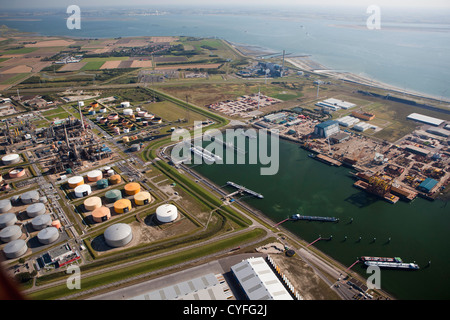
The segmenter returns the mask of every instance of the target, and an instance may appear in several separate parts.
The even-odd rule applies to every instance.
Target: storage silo
[[[98,197],[94,196],[89,198],[84,201],[84,206],[86,211],[92,211],[102,206],[102,202],[100,197]]]
[[[115,212],[120,214],[122,213],[126,213],[130,211],[132,207],[131,205],[131,201],[127,199],[119,199],[121,200],[117,200],[114,204],[114,210]]]
[[[53,227],[47,227],[39,232],[37,236],[40,243],[46,245],[55,242],[59,237],[59,232],[57,228]]]
[[[109,182],[110,180],[111,184],[117,184],[121,183],[121,176],[117,174],[114,174],[116,175],[111,175],[113,176],[109,177]]]
[[[73,189],[76,188],[76,187],[84,184],[84,178],[81,176],[74,176],[68,179],[69,188]]]
[[[3,199],[5,200],[0,200],[0,213],[5,213],[12,209],[12,205],[10,200],[8,199]]]
[[[10,242],[19,239],[22,235],[22,231],[20,226],[16,225],[12,225],[5,228],[0,231],[0,240],[4,242]]]
[[[75,196],[78,198],[84,197],[89,195],[92,191],[90,185],[84,184],[83,185],[77,186],[74,191],[75,192]]]
[[[156,209],[156,216],[158,220],[159,221],[164,223],[171,222],[177,219],[178,215],[178,212],[177,207],[171,204],[163,204]]]
[[[34,190],[23,193],[20,197],[22,202],[22,203],[27,204],[35,203],[39,201],[40,196],[38,191]]]
[[[134,200],[136,205],[145,205],[151,202],[151,197],[150,193],[145,191],[142,191],[134,195]]]
[[[120,199],[122,199],[122,194],[120,190],[110,190],[105,193],[105,197],[108,202],[111,203],[118,201]]]
[[[59,229],[61,228],[61,224],[60,220],[55,220],[51,222],[51,226],[56,228]]]
[[[17,239],[12,241],[5,245],[3,249],[5,256],[9,259],[14,259],[19,257],[26,253],[28,249],[27,245],[25,241],[21,239]]]
[[[103,222],[110,219],[111,217],[110,209],[106,207],[102,206],[102,207],[95,209],[92,213],[92,217],[95,222]]]
[[[88,181],[94,182],[99,180],[102,179],[103,175],[101,170],[92,170],[94,171],[90,171],[87,175]]]
[[[124,108],[129,108],[130,106],[130,102],[126,101],[122,102],[121,103],[121,107]]]
[[[12,179],[19,178],[24,176],[26,172],[24,168],[20,167],[18,167],[11,169],[9,172],[9,177]]]
[[[2,158],[3,165],[9,165],[13,164],[18,163],[21,161],[20,155],[19,154],[11,153],[13,154],[8,154],[2,157]]]
[[[132,144],[130,148],[131,153],[132,152],[135,152],[140,151],[140,145],[138,144]]]
[[[140,184],[135,182],[131,182],[131,183],[126,184],[124,188],[127,195],[134,195],[140,192]]]
[[[13,225],[17,222],[17,218],[15,214],[13,213],[7,213],[0,215],[0,229]]]
[[[133,110],[131,108],[127,108],[123,110],[123,115],[126,116],[131,116],[133,114]]]
[[[126,224],[122,223],[120,223],[112,225],[105,230],[104,235],[105,240],[108,245],[112,247],[120,247],[124,246],[129,243],[132,239],[132,231],[130,226]]]
[[[46,213],[46,208],[45,204],[41,203],[35,203],[30,205],[26,208],[26,212],[28,216],[28,217],[33,218],[42,215]]]
[[[51,216],[48,214],[42,214],[44,215],[35,216],[37,217],[33,218],[31,222],[33,229],[38,231],[43,229],[51,225],[52,221]]]
[[[98,180],[96,184],[98,189],[103,189],[107,188],[109,184],[107,179],[102,179]]]

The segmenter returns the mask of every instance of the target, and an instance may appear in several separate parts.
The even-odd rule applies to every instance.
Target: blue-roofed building
[[[322,137],[327,138],[332,135],[337,133],[340,131],[338,122],[333,120],[328,120],[316,125],[313,133]]]
[[[424,180],[417,188],[421,191],[428,193],[435,187],[438,182],[439,181],[429,178],[428,178]]]

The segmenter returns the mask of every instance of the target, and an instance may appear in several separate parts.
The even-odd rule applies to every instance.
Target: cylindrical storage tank
[[[124,108],[129,108],[130,106],[130,102],[126,101],[122,102],[121,103],[121,107]]]
[[[7,213],[0,215],[0,229],[13,225],[17,222],[17,218],[15,214],[13,213]]]
[[[132,231],[130,226],[126,224],[122,223],[120,223],[112,225],[105,230],[104,235],[105,240],[108,245],[112,247],[120,247],[124,246],[129,243],[132,239]]]
[[[84,105],[84,101],[78,101],[78,106],[83,107]]]
[[[110,178],[111,177],[114,175],[114,170],[113,169],[109,169],[108,171],[107,169],[107,174]]]
[[[48,200],[46,196],[41,197],[39,198],[39,202],[46,203],[48,202]]]
[[[107,119],[110,121],[114,121],[119,119],[119,115],[117,113],[113,113],[109,115],[108,115]]]
[[[13,179],[15,178],[19,178],[25,175],[25,169],[21,167],[17,167],[9,171],[9,177]]]
[[[84,178],[81,176],[74,176],[68,179],[69,188],[73,189],[76,188],[76,187],[84,184]]]
[[[114,202],[118,201],[118,200],[122,199],[122,194],[120,190],[110,190],[106,192],[105,195],[106,200],[111,203]]]
[[[145,191],[142,191],[134,195],[134,200],[136,205],[145,205],[151,202],[151,197],[150,193]]]
[[[33,218],[42,215],[46,213],[46,208],[45,204],[41,203],[37,203],[29,205],[26,210],[28,216],[31,218]]]
[[[178,211],[176,206],[169,204],[163,204],[156,209],[156,216],[158,220],[159,221],[164,223],[171,222],[177,219],[178,215]]]
[[[124,188],[127,195],[134,195],[140,192],[140,184],[135,182],[131,182],[131,183],[126,184]]]
[[[18,154],[12,153],[14,154],[8,154],[2,157],[2,161],[4,165],[9,165],[17,163],[21,161],[20,155]]]
[[[117,184],[121,183],[121,176],[117,174],[113,175],[109,178],[109,180],[111,184]]]
[[[156,117],[152,119],[152,123],[154,124],[158,124],[162,123],[162,119],[158,117]]]
[[[43,214],[32,219],[31,223],[34,230],[41,230],[51,225],[52,222],[51,217],[49,214]]]
[[[93,181],[98,181],[103,178],[102,172],[101,170],[93,170],[87,174],[88,181],[95,182]]]
[[[8,259],[12,259],[17,258],[25,254],[28,249],[28,248],[25,241],[21,239],[17,239],[6,244],[3,250],[5,255]]]
[[[116,135],[120,134],[120,128],[118,127],[114,127],[114,129],[113,129],[115,134],[118,134]]]
[[[101,113],[106,113],[107,109],[103,107],[104,108],[100,108],[99,111]]]
[[[97,184],[97,188],[102,189],[103,189],[107,188],[109,184],[107,179],[102,179],[98,181],[97,180],[96,186]]]
[[[122,213],[126,213],[130,211],[132,207],[131,206],[131,201],[127,199],[119,199],[121,200],[117,200],[114,204],[114,210],[115,212],[120,214]]]
[[[92,217],[95,222],[103,222],[110,219],[111,217],[110,209],[106,207],[102,206],[102,207],[95,209],[92,213]]]
[[[10,200],[12,205],[19,205],[21,200],[20,201],[20,197],[19,195],[15,195],[11,197]]]
[[[5,228],[0,231],[0,240],[3,242],[10,242],[16,240],[20,238],[22,234],[22,230],[21,230],[20,226],[14,225],[12,225]]]
[[[40,243],[46,245],[55,242],[59,237],[59,232],[57,228],[53,227],[47,227],[39,232],[37,236]]]
[[[139,111],[138,114],[139,117],[144,117],[148,114],[147,113],[144,109],[143,111]]]
[[[0,213],[5,213],[12,209],[12,205],[10,200],[8,199],[3,199],[5,200],[0,200]]]
[[[148,126],[148,122],[146,121],[142,121],[143,126]]]
[[[38,202],[40,197],[39,192],[35,190],[34,190],[23,193],[21,196],[20,195],[22,203],[27,204]]]
[[[98,197],[94,196],[89,198],[84,201],[84,206],[86,211],[92,211],[102,206],[102,202],[100,197]]]
[[[51,222],[51,226],[56,228],[59,229],[61,228],[61,224],[60,220],[55,220]]]
[[[81,185],[76,187],[74,191],[77,198],[81,198],[89,195],[92,191],[90,185],[84,184],[86,185]]]
[[[123,138],[123,142],[126,143],[128,143],[130,140],[128,136],[124,136]]]
[[[133,110],[129,108],[123,110],[123,115],[125,116],[129,116],[133,114]]]
[[[154,115],[150,113],[146,113],[145,116],[145,117],[147,120],[151,120],[155,118],[155,116]]]
[[[140,145],[138,144],[135,144],[131,145],[130,149],[132,153],[133,152],[140,151]]]

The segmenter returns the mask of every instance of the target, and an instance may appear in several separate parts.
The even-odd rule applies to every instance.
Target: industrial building
[[[426,193],[430,193],[437,184],[439,182],[435,180],[430,178],[426,178],[417,188],[421,191],[425,192]]]
[[[120,223],[112,225],[105,230],[104,235],[105,240],[108,245],[112,247],[120,247],[124,246],[129,243],[132,239],[132,231],[130,226],[126,224],[122,223]]]
[[[291,295],[284,286],[270,267],[262,257],[256,257],[247,259],[231,267],[231,270],[249,300],[293,300]]]
[[[352,108],[356,106],[356,104],[355,104],[337,99],[331,98],[324,100],[317,103],[316,102],[316,106],[327,108],[331,109],[332,111],[336,111],[340,109],[347,109]]]
[[[177,219],[178,215],[178,211],[177,207],[171,204],[163,204],[156,209],[156,217],[159,222],[166,223],[171,222]]]
[[[447,130],[439,128],[430,128],[425,131],[427,132],[436,135],[441,136],[447,138],[450,136],[450,132]]]
[[[231,297],[229,291],[228,286],[224,286],[218,281],[218,276],[211,273],[202,276],[159,289],[133,297],[129,300],[203,300],[226,300]],[[227,292],[223,291],[227,289]]]
[[[360,122],[360,120],[354,117],[350,116],[346,116],[335,120],[339,123],[339,125],[346,127],[350,127]]]
[[[420,114],[416,113],[413,113],[409,115],[408,114],[407,119],[408,119],[420,122],[427,124],[433,125],[434,126],[438,126],[445,122],[445,121],[441,119],[435,118]]]
[[[375,114],[367,112],[361,111],[353,111],[352,114],[354,117],[367,121],[373,120],[375,118]]]
[[[405,150],[410,152],[424,156],[428,156],[430,153],[431,152],[423,148],[411,145],[407,145],[409,146],[405,146]]]
[[[314,130],[314,134],[321,136],[319,137],[327,138],[332,135],[337,133],[340,131],[338,122],[333,120],[328,120],[326,121],[316,125]]]

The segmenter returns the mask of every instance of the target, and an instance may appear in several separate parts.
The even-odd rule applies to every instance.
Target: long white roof
[[[250,300],[293,300],[292,297],[266,262],[261,256],[256,258],[250,258],[239,263],[231,267],[232,270]]]
[[[408,120],[409,119],[418,121],[433,125],[438,126],[444,122],[446,122],[445,121],[441,119],[435,118],[420,114],[416,113],[413,113],[407,116]]]

